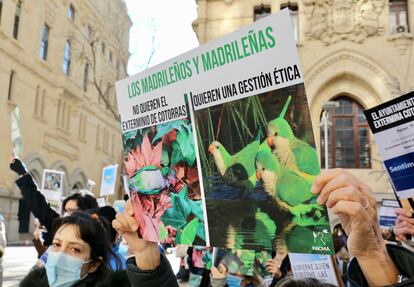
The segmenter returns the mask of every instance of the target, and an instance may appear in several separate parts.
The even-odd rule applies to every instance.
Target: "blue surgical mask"
[[[69,287],[74,285],[77,281],[81,280],[86,277],[88,273],[81,279],[81,269],[83,265],[91,261],[92,260],[84,261],[81,259],[67,254],[63,252],[49,252],[47,260],[45,266],[48,282],[50,287]]]
[[[242,278],[240,278],[240,277],[229,274],[227,276],[227,285],[230,287],[239,287],[241,286]]]

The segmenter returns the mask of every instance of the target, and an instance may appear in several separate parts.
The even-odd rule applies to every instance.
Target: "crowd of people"
[[[38,261],[19,285],[23,287],[122,286],[178,286],[178,280],[189,281],[190,286],[230,287],[235,286],[261,286],[260,276],[244,276],[230,273],[225,265],[202,268],[192,266],[192,261],[185,259],[192,254],[187,248],[177,247],[177,253],[182,257],[180,273],[175,275],[168,260],[157,243],[145,241],[139,238],[136,232],[138,228],[130,200],[126,202],[125,211],[116,213],[111,206],[99,207],[95,197],[91,192],[83,190],[73,192],[63,200],[61,215],[51,208],[42,194],[33,178],[19,159],[12,157],[9,166],[17,175],[16,183],[31,212],[39,220],[34,235],[33,242],[38,254]],[[327,206],[339,219],[341,224],[334,227],[333,236],[337,261],[343,280],[350,286],[414,286],[414,255],[410,249],[384,240],[378,221],[376,200],[370,187],[351,174],[341,169],[331,169],[323,172],[316,177],[311,191],[318,196],[318,203]],[[265,263],[267,270],[273,277],[269,286],[333,286],[313,278],[303,279],[293,279],[288,255],[273,254],[273,258]],[[398,208],[397,213],[398,217],[392,232],[401,243],[414,234],[414,223],[413,212]],[[2,271],[1,262],[5,247],[4,220],[0,215],[0,276]]]

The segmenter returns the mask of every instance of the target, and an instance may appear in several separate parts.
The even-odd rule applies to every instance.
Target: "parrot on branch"
[[[307,143],[301,140],[295,136],[290,125],[284,118],[292,97],[289,96],[282,111],[279,116],[279,117],[269,122],[267,126],[267,142],[270,147],[277,156],[281,165],[289,168],[300,176],[310,179],[320,172],[318,157],[316,150]]]
[[[272,153],[268,151],[261,151],[257,153],[255,161],[256,169],[256,175],[257,179],[262,181],[265,192],[271,196],[279,207],[286,212],[290,212],[295,217],[294,222],[301,225],[312,225],[326,223],[322,216],[323,207],[316,203],[316,197],[311,191],[312,180],[307,179],[300,176],[287,167],[282,166],[279,162],[277,157]]]

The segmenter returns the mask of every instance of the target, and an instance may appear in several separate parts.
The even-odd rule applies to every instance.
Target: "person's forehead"
[[[66,224],[67,225],[62,225],[57,231],[55,235],[55,238],[61,240],[59,241],[64,241],[70,243],[74,243],[86,246],[88,244],[82,240],[78,235],[78,227],[74,225],[70,225]]]
[[[77,200],[71,199],[72,200],[68,200],[65,205],[65,209],[67,210],[68,209],[78,209],[78,207]]]

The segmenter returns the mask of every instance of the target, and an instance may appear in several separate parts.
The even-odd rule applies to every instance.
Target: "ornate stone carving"
[[[308,73],[309,76],[305,79],[306,84],[309,85],[326,69],[330,66],[338,62],[345,60],[353,62],[366,68],[375,74],[384,82],[390,93],[396,96],[401,94],[400,87],[400,83],[396,77],[390,76],[363,57],[358,55],[347,53],[341,53],[343,54],[336,55],[330,58],[324,63]]]
[[[398,50],[401,56],[405,55],[409,47],[411,46],[414,39],[413,35],[405,32],[406,33],[396,33],[391,35],[388,39]]]
[[[304,0],[304,13],[310,24],[306,36],[310,39],[315,39],[323,41],[327,46],[343,39],[346,39],[354,42],[361,43],[368,37],[381,34],[385,29],[379,25],[379,16],[383,10],[384,0]]]

